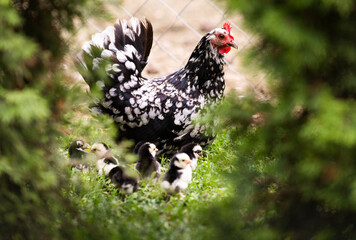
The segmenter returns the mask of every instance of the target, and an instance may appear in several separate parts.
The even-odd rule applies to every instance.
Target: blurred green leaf
[[[2,113],[0,119],[4,124],[8,124],[12,122],[21,122],[24,124],[28,124],[33,121],[39,120],[40,121],[45,119],[49,117],[50,113],[46,100],[42,98],[36,90],[32,89],[27,89],[22,91],[8,91],[5,93],[0,92],[0,99],[4,100],[0,102],[0,106],[2,109]]]

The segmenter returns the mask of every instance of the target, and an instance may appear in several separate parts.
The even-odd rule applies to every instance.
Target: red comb
[[[225,22],[223,26],[224,29],[228,31],[229,35],[233,40],[234,38],[231,33],[231,28],[232,30],[231,23],[229,22]]]

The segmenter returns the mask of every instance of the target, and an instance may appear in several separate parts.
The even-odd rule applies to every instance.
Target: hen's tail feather
[[[151,49],[153,41],[153,28],[151,23],[146,18],[147,27],[147,31],[145,31],[145,36],[144,38],[146,39],[145,44],[145,50],[143,56],[143,61],[147,62],[149,54],[150,54]]]
[[[109,59],[111,63],[105,66],[107,73],[112,81],[112,85],[118,83],[121,85],[125,83],[129,83],[121,90],[128,90],[136,86],[139,82],[141,77],[141,73],[146,65],[150,51],[152,46],[153,32],[151,23],[146,19],[140,20],[136,18],[132,18],[128,21],[124,20],[118,20],[114,26],[107,27],[103,32],[94,34],[91,40],[85,43],[82,48],[85,53],[84,54],[92,58],[90,63],[85,63],[88,70],[93,70],[101,66],[105,59]],[[100,53],[97,53],[98,49]]]
[[[114,27],[115,27],[115,44],[118,50],[123,50],[126,56],[131,60],[136,60],[135,56],[139,62],[134,63],[139,66],[137,71],[141,72],[146,65],[151,50],[153,39],[153,32],[152,25],[147,19],[139,20],[135,18],[131,18],[130,21],[122,20],[118,20]],[[133,50],[131,46],[134,46]],[[122,57],[121,55],[117,57]]]

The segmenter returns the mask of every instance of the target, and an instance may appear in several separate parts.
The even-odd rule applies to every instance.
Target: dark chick
[[[90,147],[88,144],[81,140],[76,140],[71,143],[68,149],[69,157],[69,165],[71,168],[75,168],[86,171],[88,168],[84,163],[83,161],[87,155],[87,149],[91,148]]]
[[[135,167],[144,179],[145,178],[150,178],[154,173],[155,175],[155,179],[158,179],[160,175],[161,169],[160,163],[156,160],[156,154],[158,150],[155,144],[149,143],[151,142],[147,142],[142,144],[141,145],[138,149],[137,152],[139,159],[135,166]]]
[[[69,158],[76,159],[83,159],[87,152],[86,150],[90,148],[90,147],[88,144],[81,140],[76,140],[71,143],[68,149],[69,157]]]
[[[192,161],[192,162],[190,165],[193,171],[196,168],[199,157],[203,157],[202,151],[202,147],[199,144],[195,143],[190,143],[185,145],[180,149],[180,151],[178,152],[185,153],[189,156]]]
[[[224,73],[224,55],[237,46],[231,31],[230,23],[225,23],[222,28],[215,28],[203,36],[195,48],[185,66],[177,71],[163,77],[148,79],[141,75],[147,63],[153,41],[153,32],[151,23],[147,19],[141,20],[132,17],[129,21],[119,19],[114,26],[107,27],[103,32],[94,34],[91,41],[86,42],[83,46],[83,62],[85,69],[83,76],[90,87],[100,87],[103,92],[103,98],[97,102],[93,110],[98,113],[107,114],[113,118],[118,130],[118,141],[125,139],[130,139],[137,143],[141,141],[154,143],[163,153],[177,151],[179,147],[187,143],[196,142],[205,145],[211,142],[214,137],[207,134],[206,126],[192,123],[198,117],[203,109],[210,107],[223,99],[225,86]],[[97,76],[96,69],[105,69],[109,78],[104,81]]]
[[[126,169],[122,166],[114,166],[109,172],[109,177],[114,184],[119,188],[119,190],[126,194],[130,194],[138,190],[138,180],[134,173],[130,174],[128,169]]]

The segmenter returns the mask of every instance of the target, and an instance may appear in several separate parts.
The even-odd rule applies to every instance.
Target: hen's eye
[[[225,38],[226,37],[222,34],[219,34],[218,36],[219,40],[220,38],[221,40]]]

